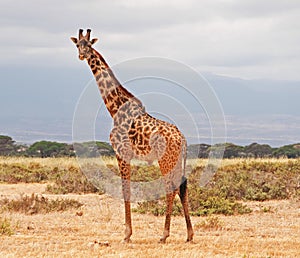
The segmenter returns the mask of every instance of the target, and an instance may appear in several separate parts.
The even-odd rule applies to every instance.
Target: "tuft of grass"
[[[215,216],[208,216],[207,218],[199,223],[198,222],[195,226],[196,231],[197,229],[212,230],[220,230],[224,228],[224,223],[219,217]]]
[[[274,208],[270,206],[263,206],[261,205],[259,206],[260,210],[259,211],[263,213],[274,213]]]
[[[135,208],[132,208],[132,211],[141,214],[152,214],[155,216],[161,216],[165,215],[166,209],[165,198],[163,198],[159,200],[155,200],[149,201],[139,202]],[[172,216],[184,215],[183,214],[183,212],[181,204],[179,199],[175,198],[174,201],[173,205]]]
[[[70,199],[58,198],[54,200],[51,200],[41,195],[32,194],[31,196],[25,195],[21,195],[19,199],[14,200],[10,200],[6,198],[0,201],[3,210],[6,210],[12,212],[17,212],[24,213],[28,215],[31,215],[39,213],[59,212],[69,210],[67,209],[80,208],[83,204],[74,199]]]
[[[11,220],[10,220],[6,218],[1,218],[0,216],[0,236],[3,235],[10,236],[14,234],[14,227],[12,225]]]

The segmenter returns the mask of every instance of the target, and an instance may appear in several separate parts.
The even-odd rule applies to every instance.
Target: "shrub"
[[[233,198],[237,200],[252,200],[261,201],[275,199],[286,199],[295,196],[299,187],[300,171],[300,160],[290,160],[286,162],[282,162],[279,160],[272,161],[250,160],[251,161],[244,160],[244,161],[234,164],[222,167],[219,170],[216,174],[210,187],[215,191],[220,191],[220,194],[226,198]]]
[[[166,209],[166,202],[165,198],[163,198],[159,200],[146,201],[138,203],[136,208],[133,208],[132,211],[135,212],[142,214],[152,214],[155,216],[161,216],[165,215]],[[172,214],[174,216],[183,215],[183,212],[180,200],[175,198],[173,205],[173,209]]]
[[[234,215],[239,214],[243,214],[252,212],[252,210],[245,205],[242,204],[235,201],[229,200],[215,196],[212,196],[205,200],[200,200],[198,205],[192,209],[192,210],[191,214],[195,216],[199,216],[215,214]]]
[[[0,235],[5,235],[10,236],[14,234],[14,230],[10,220],[6,218],[1,218],[0,216]]]
[[[43,166],[38,163],[34,162],[24,163],[18,162],[17,162],[10,164],[4,163],[0,163],[0,180],[1,182],[12,183],[18,183],[23,182],[25,183],[44,182],[50,179],[51,175],[51,170],[50,172],[49,168]]]
[[[78,208],[84,205],[75,200],[71,199],[59,199],[51,200],[43,196],[32,194],[31,196],[25,195],[21,195],[19,199],[14,200],[10,200],[6,198],[0,201],[2,209],[15,212],[19,212],[24,213],[30,215],[40,213],[46,213],[58,211],[63,211],[74,208]]]
[[[238,162],[230,162],[220,167],[217,172],[211,180],[209,184],[204,187],[200,187],[200,179],[205,167],[199,166],[193,169],[188,178],[189,202],[192,215],[198,216],[216,214],[223,214],[228,215],[249,213],[252,210],[239,201],[262,201],[276,199],[285,199],[293,197],[299,198],[300,194],[300,160],[263,160],[257,159],[255,160],[238,160]],[[160,201],[142,202],[135,211],[146,213],[147,212],[157,215],[163,215],[165,210],[164,202]],[[182,213],[180,203],[174,204],[174,209],[178,209],[179,213]]]
[[[59,172],[58,174],[57,172],[56,178],[52,181],[55,181],[51,184],[48,184],[46,190],[47,192],[55,194],[79,193],[103,193],[103,191],[96,188],[91,182],[87,180],[86,176],[82,173],[78,167],[71,166],[67,169]]]

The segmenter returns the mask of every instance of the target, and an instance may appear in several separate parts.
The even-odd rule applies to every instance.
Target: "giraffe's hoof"
[[[192,232],[188,234],[187,241],[188,242],[192,242],[193,240],[194,234],[193,230]]]
[[[122,240],[122,243],[125,244],[131,243],[131,239],[130,238],[126,239],[126,238]]]
[[[159,243],[165,244],[166,242],[166,238],[161,238],[159,241]]]

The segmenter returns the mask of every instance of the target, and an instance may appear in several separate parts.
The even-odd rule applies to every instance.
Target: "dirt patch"
[[[29,194],[33,193],[37,194],[41,194],[45,192],[47,185],[47,184],[32,183],[28,184],[27,183],[9,184],[2,184],[4,183],[0,184],[0,196],[9,198],[10,197],[17,197],[21,195],[22,194]]]

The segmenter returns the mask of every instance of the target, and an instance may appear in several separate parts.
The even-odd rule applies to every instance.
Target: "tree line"
[[[300,143],[282,146],[283,147],[274,148],[267,144],[263,144],[253,143],[249,145],[243,146],[236,145],[232,143],[225,143],[224,153],[223,158],[279,158],[283,157],[288,158],[300,158]],[[200,158],[208,158],[210,151],[220,146],[219,144],[213,146],[206,144],[196,144],[188,146],[189,157]]]
[[[16,143],[13,139],[9,136],[0,135],[0,156],[16,156],[39,157],[45,158],[48,157],[72,157],[76,156],[76,154],[82,157],[96,157],[100,155],[113,156],[114,152],[112,148],[108,143],[102,142],[92,142],[76,143],[72,144],[56,142],[52,141],[39,141],[34,143],[30,145]]]
[[[114,151],[109,143],[97,141],[96,142],[90,141],[91,142],[76,143],[72,144],[49,141],[39,141],[29,145],[16,143],[10,136],[0,135],[0,156],[17,156],[40,157],[44,158],[47,157],[73,157],[77,155],[81,157],[96,157],[100,155],[110,156],[114,156]],[[300,143],[288,145],[276,148],[272,148],[271,145],[254,143],[246,146],[241,146],[230,143],[225,144],[224,158],[243,158],[247,157],[256,158],[269,158],[273,157],[278,158],[282,157],[291,158],[300,158]],[[198,144],[188,145],[188,158],[208,158],[210,152],[221,145]]]

